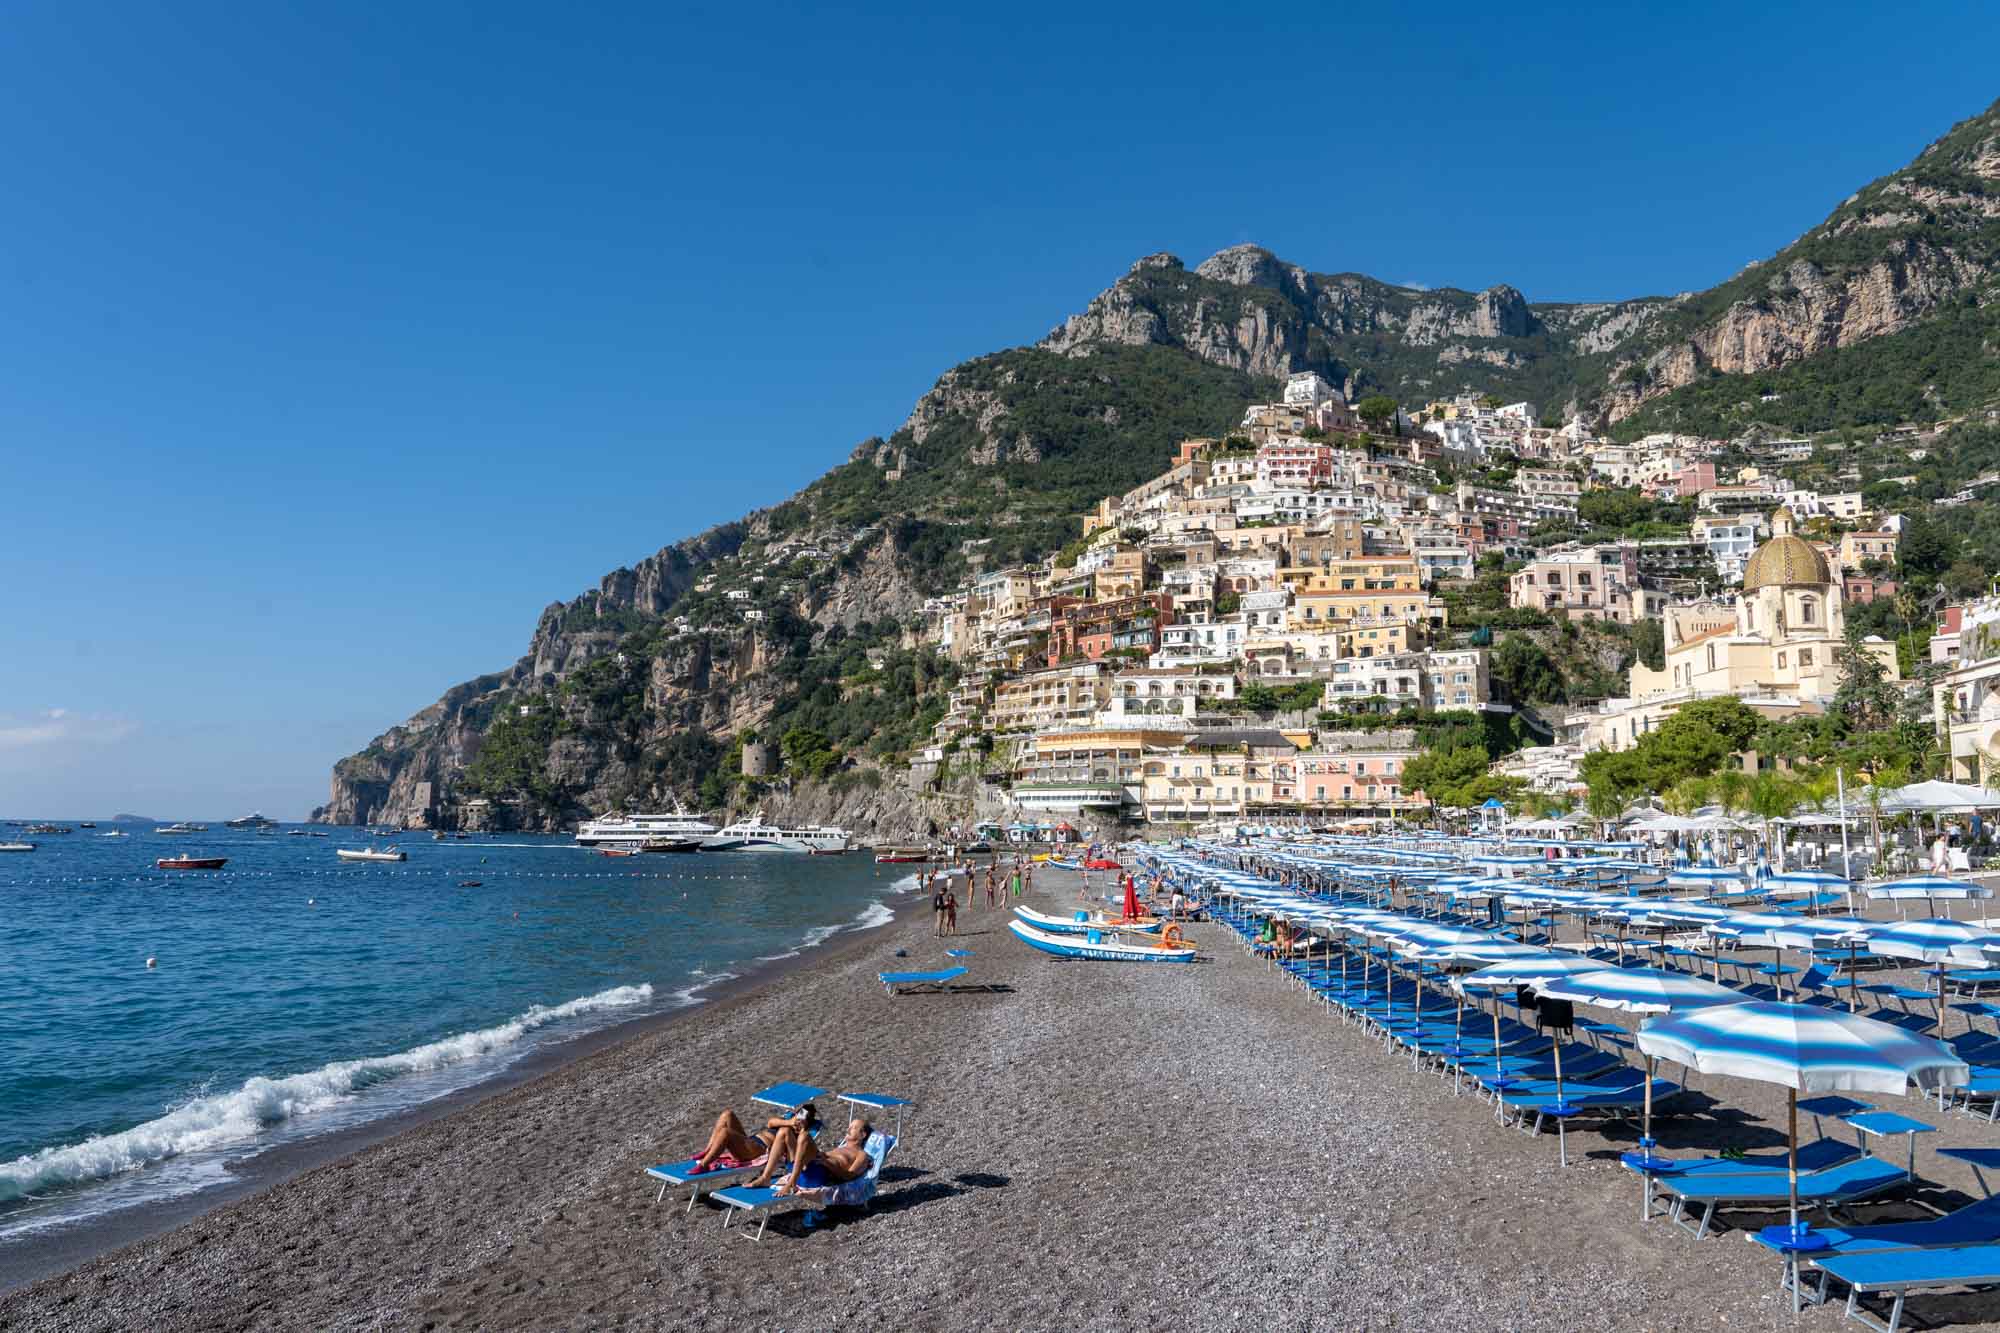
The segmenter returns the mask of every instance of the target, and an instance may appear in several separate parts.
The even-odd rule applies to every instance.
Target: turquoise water
[[[841,933],[887,922],[890,900],[911,883],[905,867],[876,867],[865,854],[831,857],[736,853],[604,858],[556,837],[485,834],[466,842],[403,838],[407,864],[339,864],[334,848],[365,845],[351,833],[316,838],[223,831],[167,837],[133,824],[128,838],[102,838],[106,827],[38,838],[35,854],[0,854],[0,1241],[228,1180],[227,1161],[280,1142],[341,1129],[462,1088],[497,1073],[542,1043],[650,1013],[698,1004],[705,989],[760,961],[789,957]],[[183,853],[229,857],[221,872],[158,872],[153,859]]]

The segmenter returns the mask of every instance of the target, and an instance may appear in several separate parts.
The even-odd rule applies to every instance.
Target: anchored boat
[[[407,853],[396,849],[344,849],[336,849],[337,856],[340,860],[362,862],[403,862],[408,860]]]
[[[1036,928],[1017,918],[1009,923],[1009,929],[1015,936],[1036,949],[1060,957],[1105,961],[1160,963],[1192,963],[1197,951],[1190,947],[1165,947],[1164,943],[1122,939],[1118,934],[1096,931],[1082,936],[1053,934]]]
[[[184,854],[170,858],[160,858],[156,860],[156,868],[162,870],[206,870],[221,869],[226,863],[227,857],[195,857]]]

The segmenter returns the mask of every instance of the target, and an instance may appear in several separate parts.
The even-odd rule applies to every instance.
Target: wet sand
[[[1774,1257],[1735,1234],[1699,1243],[1661,1221],[1638,1221],[1639,1183],[1615,1163],[1636,1132],[1629,1125],[1571,1133],[1569,1168],[1558,1167],[1555,1140],[1499,1126],[1490,1107],[1378,1045],[1208,924],[1191,932],[1206,958],[1193,967],[1068,963],[1032,952],[1004,931],[1005,910],[978,907],[959,918],[973,973],[951,993],[887,997],[873,974],[945,964],[927,912],[906,914],[815,961],[525,1082],[0,1299],[0,1329],[749,1327],[753,1328],[1696,1328],[1793,1326]],[[658,1202],[642,1167],[698,1148],[717,1111],[778,1078],[916,1098],[873,1209],[805,1230],[782,1217],[753,1245],[709,1206]],[[1690,1114],[1655,1127],[1667,1151],[1782,1142],[1783,1094],[1736,1080],[1701,1080]],[[1932,1147],[2000,1144],[2000,1129],[1891,1098],[1885,1106],[1944,1125],[1919,1148],[1919,1172],[1948,1188],[1978,1194]],[[2000,1297],[1911,1303],[1913,1312],[1960,1322],[2000,1317]],[[1075,876],[1042,871],[1029,904],[1059,912],[1075,904]],[[1839,1302],[1802,1315],[1797,1327],[1838,1327]],[[1913,1213],[1903,1201],[1861,1215]]]

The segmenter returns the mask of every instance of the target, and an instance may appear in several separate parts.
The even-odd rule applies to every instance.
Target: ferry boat
[[[830,854],[845,852],[851,844],[847,832],[840,828],[814,825],[801,828],[785,828],[767,823],[759,811],[748,819],[736,821],[703,841],[703,851],[777,851],[797,853]]]
[[[221,869],[226,863],[227,858],[219,857],[195,857],[185,854],[170,858],[160,858],[156,860],[156,868],[162,870],[196,870]]]
[[[226,821],[225,827],[232,829],[261,829],[277,827],[277,821],[269,819],[257,811],[249,815]]]
[[[717,827],[678,807],[672,813],[624,814],[613,812],[582,824],[575,835],[576,844],[585,847],[611,846],[643,849],[647,843],[658,841],[677,842],[692,841],[701,846],[718,833]]]

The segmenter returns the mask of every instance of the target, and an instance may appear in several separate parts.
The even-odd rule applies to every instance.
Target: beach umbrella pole
[[[1797,1088],[1788,1088],[1788,1175],[1790,1230],[1789,1239],[1795,1241],[1799,1238],[1798,1187],[1797,1153],[1798,1149],[1797,1108]]]

